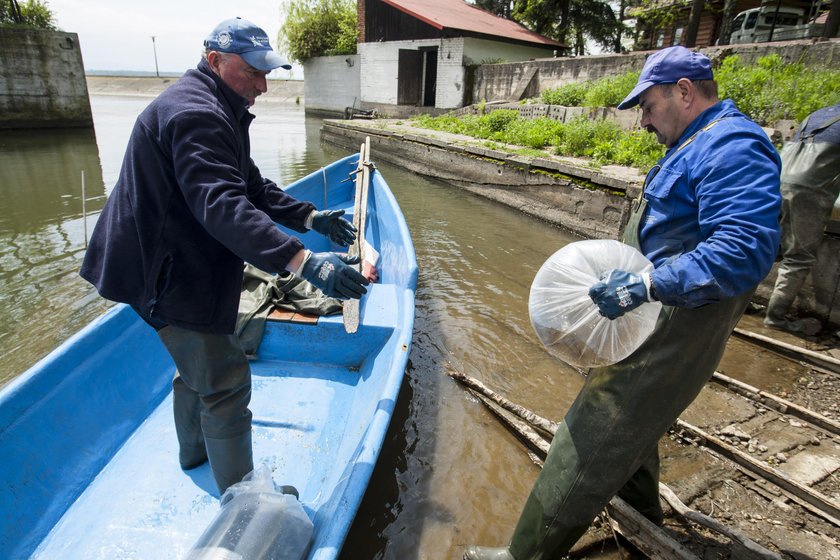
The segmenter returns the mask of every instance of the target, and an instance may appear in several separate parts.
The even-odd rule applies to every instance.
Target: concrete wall
[[[424,176],[431,177],[561,226],[586,238],[618,238],[626,223],[630,209],[630,202],[640,193],[640,183],[606,175],[596,170],[547,159],[521,157],[503,151],[474,145],[458,144],[391,130],[376,123],[363,124],[359,121],[335,121],[325,120],[321,132],[321,140],[352,150],[366,137],[371,138],[371,150],[377,159],[397,165]]]
[[[43,30],[0,28],[0,128],[92,127],[92,117],[77,34]]]
[[[361,107],[360,70],[360,55],[347,55],[316,57],[309,59],[303,64],[305,80],[304,85],[305,108],[307,112],[343,115],[346,107]]]
[[[473,99],[490,101],[505,100],[517,101],[512,97],[523,79],[527,77],[532,69],[536,69],[536,88],[528,94],[535,96],[541,91],[561,86],[573,82],[597,79],[604,76],[615,76],[634,70],[640,70],[650,52],[634,52],[625,54],[611,54],[561,58],[543,59],[525,62],[481,66],[477,71],[473,87]],[[801,62],[807,65],[821,67],[840,67],[840,38],[824,42],[794,41],[774,43],[736,45],[699,49],[714,60],[721,59],[732,54],[738,54],[744,61],[751,62],[760,57],[774,53],[791,62]]]
[[[468,37],[464,39],[464,65],[479,64],[486,60],[495,60],[500,59],[505,62],[526,61],[551,56],[553,48],[547,47],[534,47],[523,45],[511,44],[488,40]]]

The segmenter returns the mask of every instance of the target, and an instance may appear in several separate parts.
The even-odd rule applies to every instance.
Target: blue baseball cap
[[[291,69],[289,62],[272,50],[268,37],[264,30],[247,20],[237,17],[232,19],[226,20],[217,25],[204,41],[204,45],[206,49],[227,53],[233,53],[239,55],[251,66],[259,70],[267,72],[278,68]]]
[[[618,105],[617,109],[627,109],[637,105],[641,94],[653,85],[675,83],[684,77],[693,81],[713,79],[710,59],[704,55],[690,50],[681,46],[673,46],[658,51],[647,58],[636,85],[627,97]]]

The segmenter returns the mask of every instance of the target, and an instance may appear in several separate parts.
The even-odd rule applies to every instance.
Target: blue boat
[[[176,368],[155,333],[127,305],[116,305],[0,391],[0,559],[182,559],[219,511],[218,495],[208,464],[187,472],[180,470],[172,410],[171,381]],[[309,558],[323,560],[337,557],[367,487],[393,413],[410,350],[414,317],[417,262],[403,214],[381,173],[371,173],[365,232],[366,241],[379,252],[379,280],[361,300],[358,331],[347,333],[341,315],[319,318],[316,324],[268,321],[252,368],[254,465],[270,467],[276,485],[294,485],[315,530]],[[313,201],[319,208],[354,210],[354,180],[346,180],[357,167],[358,154],[345,157],[287,187],[296,198]],[[312,232],[299,237],[314,251],[332,250],[327,239]]]

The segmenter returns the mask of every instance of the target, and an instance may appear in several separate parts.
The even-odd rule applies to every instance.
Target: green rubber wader
[[[726,341],[752,296],[751,292],[696,309],[663,306],[653,333],[631,356],[614,365],[590,370],[585,383],[555,435],[543,468],[524,507],[509,548],[516,560],[536,560],[562,557],[577,542],[597,515],[617,493],[654,522],[662,522],[662,512],[658,493],[659,471],[658,441],[710,379],[723,354]],[[624,242],[638,248],[638,226],[647,204],[641,196],[636,202],[625,232]]]
[[[214,476],[221,491],[253,469],[251,445],[251,412],[248,407],[251,395],[251,376],[248,361],[235,335],[221,335],[198,332],[169,325],[157,332],[173,359],[178,371],[173,383],[173,402],[175,425],[179,443],[179,457],[182,467],[187,468],[202,458],[202,447],[206,450]]]

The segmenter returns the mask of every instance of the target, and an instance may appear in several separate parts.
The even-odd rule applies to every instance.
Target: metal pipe
[[[83,224],[84,232],[84,248],[87,249],[88,239],[87,225],[86,212],[86,197],[85,178],[85,174],[84,170],[81,170],[82,201]]]

